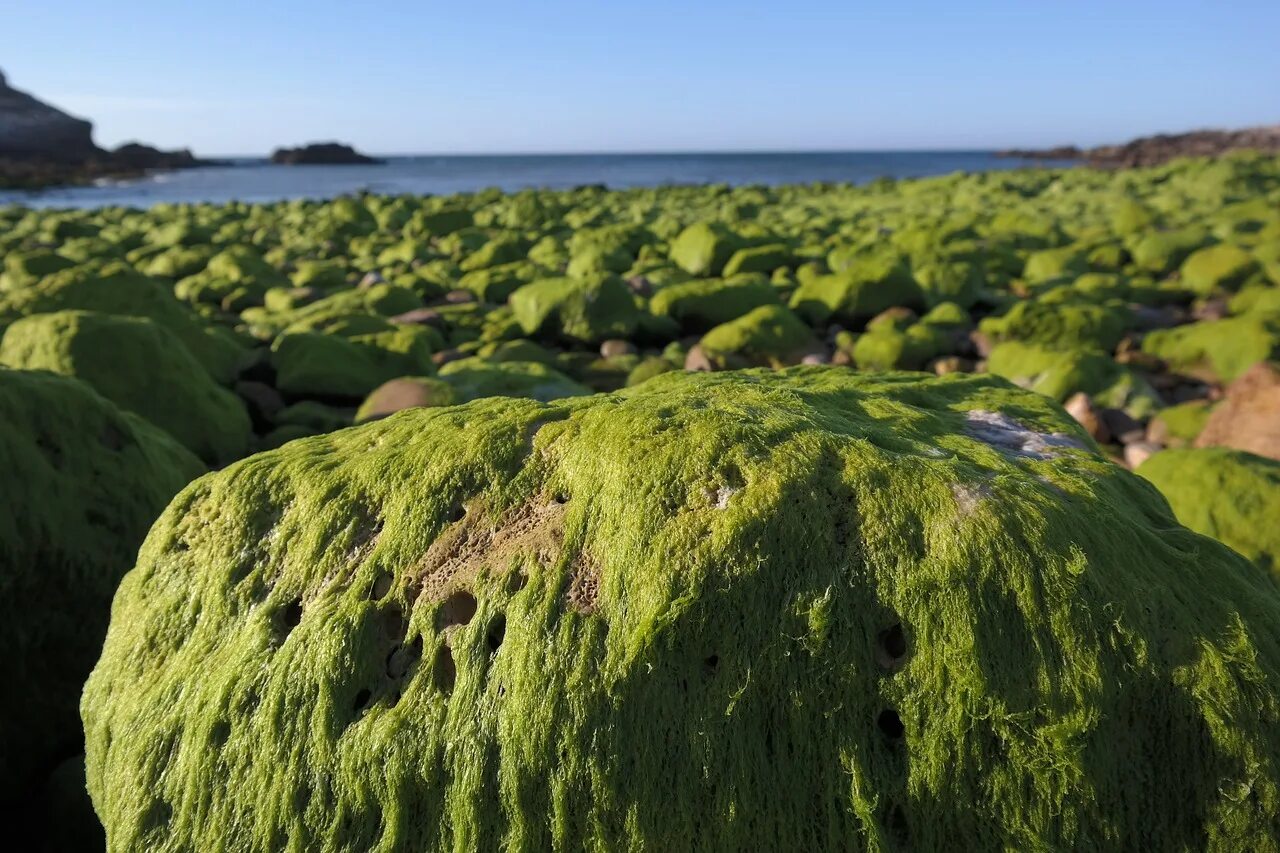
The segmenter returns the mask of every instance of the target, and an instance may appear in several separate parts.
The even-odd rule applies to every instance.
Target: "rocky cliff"
[[[1154,166],[1179,157],[1218,156],[1234,150],[1257,150],[1267,152],[1280,152],[1280,124],[1233,130],[1202,129],[1179,134],[1159,134],[1135,139],[1123,144],[1081,149],[1074,146],[1062,146],[1049,149],[1016,149],[999,152],[1001,156],[1043,159],[1063,159],[1082,160],[1093,166],[1108,168],[1122,168]]]
[[[23,92],[10,87],[0,71],[0,157],[20,159],[37,159],[55,162],[78,162],[105,154],[92,141],[92,122],[74,117]]]

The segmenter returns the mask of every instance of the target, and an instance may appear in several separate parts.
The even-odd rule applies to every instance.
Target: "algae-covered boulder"
[[[1172,449],[1153,454],[1135,472],[1152,482],[1167,499],[1181,524],[1222,542],[1252,560],[1261,567],[1280,576],[1280,462],[1243,451],[1215,447]]]
[[[0,639],[0,678],[7,687],[7,700],[0,704],[0,795],[6,811],[37,792],[57,763],[81,751],[76,709],[80,690],[99,652],[117,582],[132,565],[146,531],[171,497],[203,469],[198,460],[165,433],[132,414],[127,414],[77,380],[42,371],[0,370],[0,470],[4,470],[4,487],[0,491]]]
[[[1270,359],[1280,348],[1280,318],[1258,317],[1247,315],[1153,331],[1143,339],[1142,352],[1159,357],[1176,370],[1215,381],[1231,381],[1256,363]]]
[[[251,433],[250,417],[243,403],[234,393],[216,384],[175,335],[150,319],[80,311],[63,311],[29,316],[11,325],[0,340],[0,365],[15,368],[46,370],[81,379],[119,407],[139,415],[163,429],[209,464],[220,465],[241,457],[248,449]]]
[[[279,336],[272,344],[270,358],[277,375],[276,388],[287,394],[349,399],[360,399],[384,382],[405,375],[429,375],[435,371],[431,361],[432,345],[439,337],[432,329],[416,326],[401,326],[390,331],[354,335],[349,337],[311,332],[291,332]]]
[[[440,377],[452,386],[459,399],[468,401],[488,397],[522,397],[543,401],[591,394],[591,390],[553,367],[539,362],[504,361],[493,362],[474,357],[456,360],[445,365],[440,369]]]
[[[89,788],[113,849],[530,850],[1115,849],[1138,843],[1151,850],[1268,848],[1280,813],[1280,593],[1264,572],[1219,544],[1179,527],[1153,486],[1099,457],[1074,421],[1046,399],[988,377],[860,376],[844,369],[664,374],[624,392],[563,401],[489,400],[443,409],[419,409],[252,457],[187,487],[157,522],[115,600],[110,634],[83,698]]]
[[[796,363],[807,354],[821,351],[821,346],[809,328],[783,305],[764,305],[709,331],[699,342],[703,353],[717,368],[753,366],[782,366]]]
[[[694,276],[719,275],[741,244],[732,232],[720,225],[706,222],[699,222],[684,228],[671,244],[670,257],[679,267]]]
[[[659,290],[650,300],[650,310],[655,316],[673,319],[683,329],[689,331],[703,331],[738,318],[759,307],[779,304],[778,294],[763,276],[744,275],[731,279],[701,279],[669,285]]]
[[[579,278],[557,278],[541,280],[522,286],[511,295],[510,302],[514,318],[527,335],[542,331],[572,341],[592,343],[615,337],[627,337],[635,331],[641,313],[630,290],[616,275],[605,274]]]

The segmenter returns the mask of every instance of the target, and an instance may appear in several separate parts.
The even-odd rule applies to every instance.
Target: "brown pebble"
[[[1131,469],[1135,469],[1153,455],[1162,449],[1158,444],[1143,440],[1124,445],[1124,462]]]
[[[1083,392],[1078,392],[1070,397],[1064,404],[1064,408],[1089,434],[1098,443],[1104,444],[1110,442],[1111,432],[1099,409],[1089,395]]]
[[[461,289],[456,289],[448,292],[445,297],[445,301],[450,304],[464,304],[476,302],[476,295],[470,291]]]
[[[600,355],[604,358],[611,358],[619,356],[632,355],[638,351],[635,345],[628,341],[620,339],[610,339],[603,342],[600,347]]]

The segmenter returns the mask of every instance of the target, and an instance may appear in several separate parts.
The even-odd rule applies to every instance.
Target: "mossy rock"
[[[662,374],[678,370],[680,366],[661,356],[651,356],[642,359],[629,373],[626,380],[626,387],[638,385]]]
[[[1226,382],[1235,378],[1257,362],[1270,359],[1280,347],[1280,318],[1250,315],[1205,321],[1175,328],[1153,331],[1143,338],[1142,350],[1166,361],[1173,369],[1213,381]]]
[[[1280,462],[1227,447],[1169,449],[1152,455],[1135,472],[1152,482],[1167,499],[1181,524],[1224,543],[1274,575],[1280,576],[1280,468]]]
[[[670,259],[682,269],[693,276],[713,276],[721,274],[725,266],[740,246],[740,241],[732,232],[720,225],[706,222],[699,222],[686,227],[672,242],[669,254]]]
[[[779,304],[778,293],[767,280],[757,275],[745,275],[731,279],[699,279],[665,286],[655,293],[649,303],[650,312],[656,316],[671,318],[686,332],[705,331],[738,318],[760,307]]]
[[[434,330],[415,326],[402,326],[391,331],[347,337],[310,332],[291,332],[279,336],[272,344],[270,360],[276,372],[276,387],[286,394],[360,400],[383,382],[405,375],[430,375],[435,371],[431,360],[432,344],[439,339]]]
[[[1218,291],[1236,291],[1259,267],[1257,261],[1248,251],[1236,245],[1223,243],[1200,249],[1189,255],[1180,268],[1181,281],[1199,294],[1208,294]]]
[[[919,370],[931,359],[946,352],[953,338],[941,330],[928,324],[916,323],[903,328],[884,325],[857,337],[852,346],[851,353],[855,362],[859,368],[875,370],[906,369]]]
[[[801,280],[790,298],[790,307],[810,324],[817,325],[833,319],[854,323],[873,317],[890,308],[899,307],[924,310],[926,306],[924,295],[903,258],[895,254],[882,252],[858,254],[846,262],[850,266],[835,273]]]
[[[344,428],[351,425],[356,412],[348,407],[330,405],[314,400],[302,400],[281,408],[273,422],[282,427],[298,427],[305,428],[308,434],[322,433]]]
[[[81,750],[76,710],[82,684],[100,651],[117,582],[132,565],[146,531],[171,497],[204,470],[198,459],[167,434],[138,417],[122,411],[80,381],[46,372],[0,369],[0,461],[6,480],[0,495],[0,571],[4,592],[0,599],[0,639],[6,652],[0,659],[0,675],[10,687],[9,700],[0,705],[0,795],[6,812],[28,802],[60,760]]]
[[[764,305],[713,329],[703,336],[699,344],[705,356],[719,369],[750,366],[767,366],[780,367],[798,363],[803,356],[820,350],[820,345],[813,333],[792,311],[781,305]]]
[[[1168,447],[1179,447],[1191,444],[1204,429],[1213,411],[1213,405],[1208,400],[1193,400],[1162,409],[1152,419],[1152,430],[1157,431]]]
[[[66,310],[81,310],[148,318],[173,333],[216,381],[225,384],[231,382],[245,357],[246,348],[241,341],[223,329],[208,326],[194,313],[173,296],[171,290],[158,280],[141,275],[123,265],[113,265],[100,269],[80,267],[66,270],[44,278],[37,284],[0,298],[0,329],[22,316]]]
[[[1280,591],[1264,573],[1223,546],[1180,527],[1153,486],[1097,455],[1074,422],[1045,399],[989,377],[860,376],[839,368],[666,376],[621,393],[552,403],[499,400],[415,411],[258,455],[189,486],[156,523],[116,598],[108,640],[83,697],[89,788],[113,849],[754,849],[764,840],[780,849],[1113,849],[1139,838],[1153,849],[1268,849],[1280,814]]]
[[[545,279],[522,286],[512,294],[509,300],[515,319],[527,335],[548,334],[558,339],[584,343],[595,343],[612,338],[627,338],[634,332],[640,320],[641,312],[631,292],[622,280],[610,274],[584,278],[559,278]]]
[[[987,360],[987,370],[994,375],[1006,378],[1014,383],[1062,402],[1076,392],[1095,394],[1111,386],[1121,375],[1121,367],[1106,354],[1095,350],[1081,349],[1062,350],[1010,340],[993,348]]]
[[[449,362],[440,369],[439,377],[452,385],[460,400],[468,401],[489,397],[520,397],[543,401],[591,394],[592,390],[551,366],[538,362],[523,362],[513,361],[491,362],[478,357],[472,357]]]
[[[724,267],[723,276],[730,277],[740,273],[772,273],[778,269],[794,265],[797,261],[794,253],[784,244],[773,243],[759,246],[740,249],[734,253]]]
[[[122,409],[132,412],[159,426],[210,465],[224,465],[248,452],[252,424],[243,402],[230,391],[216,383],[171,332],[148,319],[80,311],[65,311],[29,316],[12,324],[0,340],[0,364],[11,368],[45,370],[80,379]]]
[[[1082,301],[1048,302],[1037,299],[1019,301],[1005,315],[984,319],[979,328],[996,340],[1015,340],[1060,349],[1087,348],[1110,351],[1119,343],[1131,318],[1127,307],[1116,305],[1100,305]]]
[[[75,261],[48,249],[22,252],[10,252],[3,255],[3,271],[0,275],[0,292],[17,290],[34,284],[44,277],[75,265]]]
[[[1034,252],[1028,256],[1023,272],[1024,279],[1032,283],[1043,283],[1053,281],[1073,280],[1088,271],[1089,267],[1087,250],[1077,245],[1068,246]]]

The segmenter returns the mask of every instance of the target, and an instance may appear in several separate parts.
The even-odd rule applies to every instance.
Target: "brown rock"
[[[445,325],[444,318],[437,311],[427,308],[417,308],[388,318],[390,323],[402,325],[419,325],[440,328]]]
[[[646,277],[642,276],[632,276],[625,281],[632,292],[638,295],[646,297],[652,295],[653,289],[652,285]]]
[[[456,289],[448,292],[445,296],[445,301],[450,304],[461,304],[472,303],[477,301],[475,294],[468,290],[462,289]]]
[[[368,271],[361,279],[358,284],[358,288],[365,289],[384,283],[384,278],[378,271]]]
[[[442,381],[433,379],[422,380],[406,377],[389,380],[372,391],[360,409],[359,423],[383,418],[401,410],[413,408],[451,405],[457,401],[452,387]]]
[[[823,365],[831,363],[831,356],[824,352],[812,352],[803,356],[801,360],[801,364],[810,365]]]
[[[1266,361],[1255,365],[1227,386],[1222,402],[1215,408],[1195,443],[1195,447],[1224,446],[1280,460],[1280,368]]]
[[[713,371],[714,367],[713,363],[707,356],[700,345],[696,345],[688,350],[685,361],[684,369],[691,371]]]
[[[611,339],[603,342],[600,347],[600,355],[604,358],[610,358],[618,356],[631,355],[636,353],[637,349],[631,342],[620,339]]]
[[[432,354],[431,360],[437,367],[448,363],[454,361],[467,357],[466,353],[464,353],[456,349],[445,349]]]
[[[1077,422],[1081,424],[1093,439],[1099,443],[1104,444],[1110,442],[1111,432],[1103,416],[1102,412],[1094,403],[1091,397],[1082,391],[1070,396],[1064,404],[1064,408]]]
[[[1228,302],[1224,299],[1219,298],[1206,300],[1195,305],[1190,314],[1195,321],[1210,321],[1223,319],[1228,316],[1229,311]]]
[[[969,339],[973,346],[975,354],[979,357],[983,359],[987,358],[994,347],[994,342],[985,333],[975,330],[969,334]]]
[[[1158,444],[1143,440],[1124,445],[1124,462],[1131,469],[1135,469],[1153,455],[1162,449]]]

